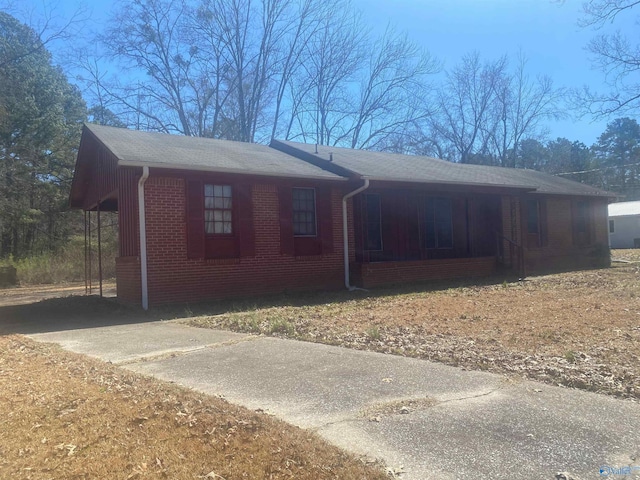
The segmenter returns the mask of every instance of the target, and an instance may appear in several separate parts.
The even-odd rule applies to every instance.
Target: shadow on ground
[[[146,313],[138,307],[118,304],[115,298],[101,298],[96,295],[72,295],[62,292],[60,298],[49,298],[31,303],[0,306],[0,334],[28,334],[136,323],[198,316],[250,311],[260,308],[284,306],[308,306],[335,303],[340,303],[359,299],[444,290],[451,288],[472,287],[501,284],[506,281],[519,281],[513,278],[496,277],[482,279],[407,285],[374,289],[370,291],[358,290],[352,292],[338,291],[302,293],[299,292],[257,297],[249,297],[201,303],[172,305],[153,308]]]
[[[157,319],[141,310],[118,304],[114,298],[103,298],[93,295],[91,296],[69,296],[61,298],[51,298],[28,304],[0,306],[0,334],[30,334],[132,323],[138,323]]]

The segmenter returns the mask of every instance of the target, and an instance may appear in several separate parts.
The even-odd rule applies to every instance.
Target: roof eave
[[[527,192],[535,191],[538,187],[527,185],[496,184],[477,182],[463,182],[447,181],[425,180],[416,180],[415,178],[409,179],[398,178],[378,177],[363,175],[362,178],[366,178],[371,181],[395,183],[408,183],[430,185],[439,185],[462,186],[490,188],[505,190],[505,189],[514,190],[521,190]]]
[[[118,159],[118,165],[125,167],[145,167],[159,169],[195,171],[230,174],[249,175],[283,178],[291,178],[317,180],[330,181],[348,181],[349,179],[341,177],[331,177],[316,175],[300,175],[288,173],[274,173],[258,171],[231,169],[216,167],[211,167],[194,165],[174,164],[161,163],[138,161],[131,161]]]

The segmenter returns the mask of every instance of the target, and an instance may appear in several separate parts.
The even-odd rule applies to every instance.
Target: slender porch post
[[[84,275],[85,291],[85,295],[89,294],[88,293],[88,280],[87,276],[88,260],[88,255],[87,232],[87,212],[85,209],[84,214]]]
[[[92,236],[91,229],[91,212],[89,209],[88,214],[88,270],[88,274],[89,294],[92,295],[92,241],[91,234]]]
[[[99,292],[101,299],[103,296],[103,290],[102,267],[102,262],[101,239],[101,219],[100,202],[98,202],[97,207],[97,213],[98,235],[98,263],[99,285]]]

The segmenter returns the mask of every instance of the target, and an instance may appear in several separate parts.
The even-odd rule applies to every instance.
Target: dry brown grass
[[[618,264],[613,268],[534,277],[520,282],[419,291],[386,295],[384,291],[321,304],[258,308],[252,311],[202,317],[190,320],[190,324],[270,334],[430,359],[470,368],[518,374],[530,378],[622,396],[640,398],[640,264]],[[624,251],[629,259],[638,251]]]
[[[69,353],[49,344],[39,344],[17,335],[0,337],[0,464],[0,478],[57,479],[111,478],[118,479],[157,478],[180,479],[286,479],[290,478],[313,479],[386,479],[382,472],[327,444],[314,435],[276,420],[269,416],[232,405],[222,399],[207,396],[129,372],[80,355]]]

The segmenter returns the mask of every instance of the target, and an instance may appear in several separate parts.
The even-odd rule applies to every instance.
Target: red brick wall
[[[496,262],[496,257],[479,257],[477,258],[466,258],[435,260],[388,262],[362,264],[360,268],[360,275],[362,279],[362,287],[367,288],[388,284],[396,284],[422,281],[458,278],[469,278],[487,276],[495,272]]]
[[[141,274],[139,257],[118,257],[116,261],[117,291],[117,297],[119,302],[130,304],[140,304],[141,300],[141,283],[140,276]]]
[[[255,256],[230,259],[187,259],[185,205],[185,181],[180,177],[150,177],[145,184],[145,196],[147,231],[149,305],[176,302],[186,302],[220,298],[315,289],[339,289],[343,283],[343,256],[341,200],[343,194],[338,187],[332,189],[332,199],[334,248],[332,254],[307,257],[286,256],[280,253],[280,236],[278,190],[275,184],[263,183],[254,185],[252,190],[255,242]],[[353,242],[353,232],[349,233]]]

